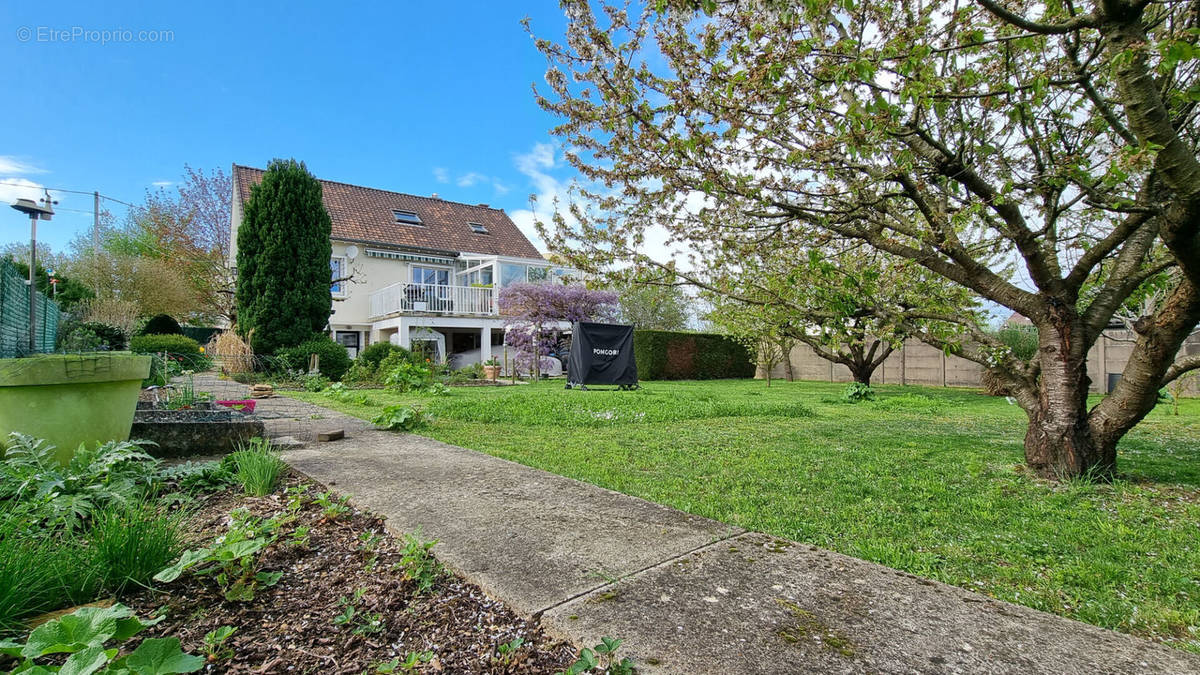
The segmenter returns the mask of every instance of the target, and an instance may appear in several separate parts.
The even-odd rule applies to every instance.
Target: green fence
[[[29,294],[27,281],[10,262],[0,259],[0,359],[29,355]],[[36,316],[37,321],[34,353],[54,352],[60,313],[58,305],[38,292],[36,296],[37,309]]]

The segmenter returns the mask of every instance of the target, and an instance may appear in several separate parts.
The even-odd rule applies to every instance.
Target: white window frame
[[[450,286],[455,285],[455,276],[453,268],[448,266],[421,263],[419,264],[410,264],[410,268],[409,273],[410,283],[421,285],[444,285],[442,284],[427,284],[424,282],[419,282],[415,280],[415,269],[420,269],[443,270],[447,272],[447,282],[444,286]]]
[[[346,287],[349,282],[344,280],[337,283],[338,289],[333,289],[333,279],[347,276],[346,274],[347,260],[347,256],[331,256],[331,263],[337,261],[339,270],[335,273],[331,268],[331,295],[334,297],[341,297],[343,298],[347,296],[347,291]]]

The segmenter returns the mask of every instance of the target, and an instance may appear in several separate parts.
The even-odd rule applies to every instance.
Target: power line
[[[39,190],[48,190],[65,193],[93,196],[95,191],[82,191],[23,183],[10,181],[0,180],[0,184],[19,187],[24,187]],[[133,208],[137,207],[132,204],[116,198],[100,194],[101,198],[121,204]]]

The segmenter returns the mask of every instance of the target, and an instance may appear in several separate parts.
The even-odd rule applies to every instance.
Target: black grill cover
[[[568,361],[568,382],[573,385],[607,384],[624,385],[637,385],[638,378],[633,346],[633,326],[583,322],[576,322],[573,327],[572,341]]]

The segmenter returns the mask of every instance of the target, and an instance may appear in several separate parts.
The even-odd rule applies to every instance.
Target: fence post
[[[901,382],[902,386],[906,386],[906,365],[907,343],[907,339],[902,341],[901,350]]]
[[[942,386],[945,387],[947,386],[947,358],[944,349],[941,353],[942,358],[941,361]]]

